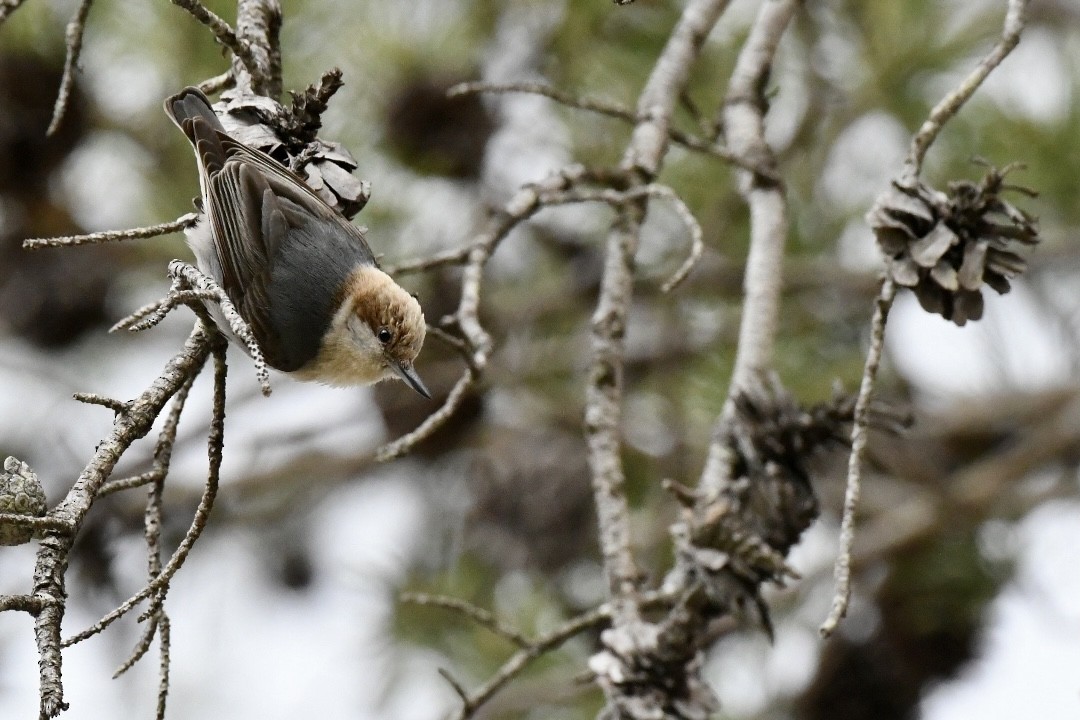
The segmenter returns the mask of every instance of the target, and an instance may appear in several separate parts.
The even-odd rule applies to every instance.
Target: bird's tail
[[[165,112],[184,133],[195,148],[202,169],[210,178],[222,168],[227,157],[222,141],[223,136],[227,137],[220,121],[214,112],[208,99],[201,91],[193,87],[189,87],[168,98],[164,104]]]

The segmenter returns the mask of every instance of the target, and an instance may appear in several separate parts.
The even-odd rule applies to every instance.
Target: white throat
[[[290,375],[305,381],[315,381],[334,386],[346,386],[367,385],[395,376],[387,365],[382,345],[368,326],[356,316],[349,302],[344,302],[337,310],[323,339],[318,353],[314,359]]]

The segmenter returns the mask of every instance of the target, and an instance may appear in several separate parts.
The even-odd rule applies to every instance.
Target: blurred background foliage
[[[1041,218],[1043,240],[1017,293],[989,306],[984,325],[955,332],[900,302],[879,397],[913,411],[918,425],[905,438],[874,437],[855,610],[842,638],[820,645],[813,630],[824,614],[844,457],[821,459],[822,517],[794,561],[806,579],[772,598],[779,619],[776,648],[749,631],[720,640],[710,670],[728,718],[915,718],[930,691],[960,675],[985,638],[990,604],[1014,576],[1022,520],[1045,503],[1076,496],[1077,368],[1076,138],[1080,136],[1080,12],[1070,0],[1033,2],[1029,27],[1018,50],[948,127],[930,153],[924,179],[936,186],[983,174],[971,157],[1027,165],[1011,179],[1041,193],[1018,203]],[[236,355],[231,411],[225,496],[203,546],[243,534],[273,593],[299,593],[315,608],[327,582],[324,544],[348,541],[313,528],[359,484],[400,483],[419,491],[422,521],[389,514],[380,521],[407,527],[408,546],[390,549],[373,583],[395,618],[377,635],[384,674],[357,705],[334,706],[333,716],[435,718],[455,702],[432,669],[444,665],[469,684],[484,680],[513,649],[502,639],[442,610],[394,605],[392,595],[403,588],[451,594],[490,608],[530,635],[603,600],[581,423],[589,324],[610,210],[593,207],[546,210],[508,239],[489,267],[483,311],[498,348],[483,390],[410,460],[372,475],[363,454],[379,440],[410,430],[433,408],[395,384],[368,391],[327,391],[278,384],[273,402],[254,397],[246,361]],[[208,32],[166,1],[99,2],[91,10],[77,95],[57,138],[44,138],[63,60],[64,27],[73,2],[30,0],[0,28],[0,370],[8,398],[0,415],[0,454],[17,454],[49,479],[54,500],[77,474],[102,420],[64,400],[72,390],[133,391],[150,381],[184,326],[155,339],[105,337],[105,328],[137,304],[165,291],[165,263],[188,254],[180,236],[113,246],[24,253],[21,239],[162,222],[187,212],[198,187],[188,147],[159,109],[166,94],[224,71],[226,64]],[[376,250],[392,261],[461,245],[521,185],[572,161],[598,167],[617,163],[630,133],[622,123],[519,94],[447,100],[445,89],[462,80],[531,80],[632,105],[684,3],[644,0],[622,9],[602,0],[427,0],[405,3],[286,0],[283,36],[286,87],[299,91],[332,65],[343,69],[345,84],[326,114],[323,136],[350,148],[374,192],[360,217]],[[1005,3],[986,0],[809,1],[784,39],[772,79],[768,136],[778,154],[792,213],[776,370],[786,386],[807,404],[858,384],[879,260],[862,216],[899,167],[907,141],[939,97],[969,71],[999,35]],[[708,251],[683,287],[666,297],[658,285],[678,265],[689,239],[671,208],[654,201],[639,256],[639,284],[629,327],[625,436],[636,545],[655,582],[670,563],[667,530],[676,509],[658,481],[695,482],[732,365],[749,220],[725,163],[675,146],[659,179],[683,196],[703,226]],[[588,718],[601,706],[599,693],[579,677],[596,639],[585,635],[543,659],[480,714],[492,718]],[[132,560],[121,551],[141,532],[141,498],[115,499],[81,541],[77,583],[91,614],[127,596]],[[698,62],[676,124],[687,132],[711,133],[734,60],[758,3],[738,1],[728,10]],[[408,277],[432,321],[457,305],[455,269]],[[445,396],[460,369],[452,352],[432,339],[417,365],[433,390]],[[198,490],[200,468],[192,461],[173,472],[174,533],[181,532]],[[223,706],[180,698],[171,716],[205,717]],[[33,653],[24,637],[0,635],[6,659]],[[235,4],[216,0],[205,4],[229,20]],[[33,689],[0,685],[2,698]],[[198,455],[199,433],[186,441]]]

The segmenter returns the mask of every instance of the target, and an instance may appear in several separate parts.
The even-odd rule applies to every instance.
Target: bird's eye
[[[383,327],[378,330],[377,335],[378,340],[384,345],[390,342],[393,338],[393,333],[387,328]]]

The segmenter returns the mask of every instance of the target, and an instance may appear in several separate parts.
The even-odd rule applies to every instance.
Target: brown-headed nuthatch
[[[381,270],[362,233],[314,193],[301,178],[269,156],[228,136],[203,92],[189,87],[165,101],[165,110],[190,141],[196,151],[205,216],[187,235],[200,270],[219,284],[249,326],[269,365],[294,377],[334,385],[363,385],[396,376],[425,397],[431,396],[412,366],[425,338],[426,324],[418,301]],[[229,336],[227,322],[217,322]]]

